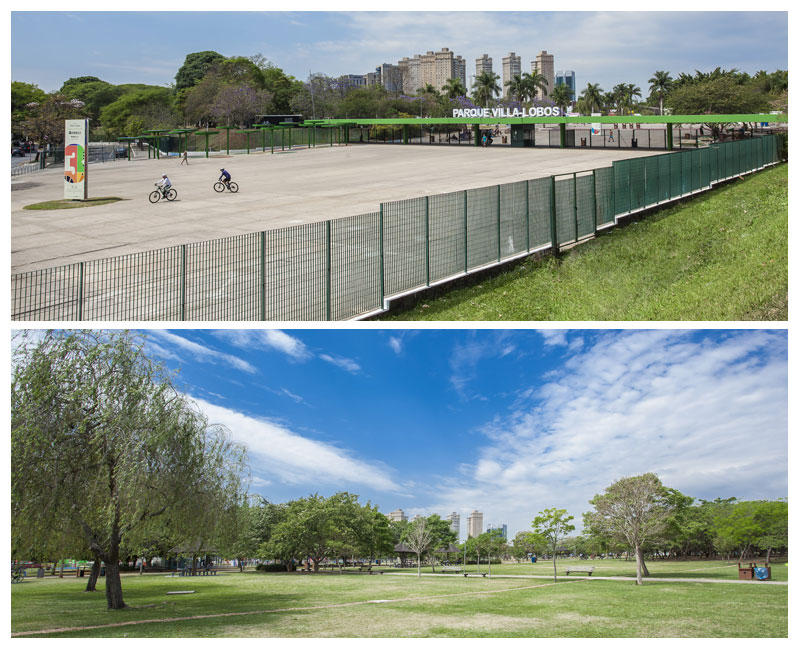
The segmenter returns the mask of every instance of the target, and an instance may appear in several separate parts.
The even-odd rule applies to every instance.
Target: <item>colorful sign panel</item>
[[[88,119],[80,120],[65,120],[64,182],[64,199],[88,199],[88,189],[87,174],[88,170],[87,159],[88,133]]]

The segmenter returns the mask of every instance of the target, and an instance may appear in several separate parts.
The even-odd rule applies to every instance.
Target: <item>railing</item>
[[[172,320],[300,321],[357,319],[386,309],[391,299],[539,251],[559,249],[582,241],[630,214],[709,189],[714,183],[754,171],[778,161],[777,136],[766,136],[655,156],[617,161],[610,167],[385,203],[378,212],[207,241],[12,275],[11,284],[11,319],[30,321],[90,320]]]

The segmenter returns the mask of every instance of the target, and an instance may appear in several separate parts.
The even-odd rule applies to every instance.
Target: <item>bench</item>
[[[588,573],[589,576],[591,576],[595,569],[595,567],[583,567],[578,566],[574,567],[570,567],[566,568],[566,575],[570,575],[570,573]]]
[[[470,575],[481,575],[485,578],[487,576],[488,572],[483,572],[471,573],[465,572],[463,573],[464,577],[468,577]]]
[[[463,572],[463,569],[459,566],[442,566],[440,569],[441,572],[444,573],[448,572],[459,573]]]
[[[384,572],[383,570],[377,569],[369,569],[368,573],[371,575],[374,574],[378,574],[382,575]]]

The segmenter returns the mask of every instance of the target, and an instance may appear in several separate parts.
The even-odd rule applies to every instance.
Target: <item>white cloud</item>
[[[480,429],[487,441],[471,465],[462,468],[462,475],[449,478],[434,488],[439,497],[429,510],[467,513],[476,508],[485,513],[485,521],[508,524],[510,532],[527,529],[536,513],[548,507],[566,507],[580,525],[581,513],[590,510],[588,500],[620,477],[655,471],[664,483],[694,497],[776,498],[787,495],[787,377],[786,338],[782,334],[756,330],[735,332],[721,340],[697,340],[687,333],[671,330],[602,333],[538,389],[523,391],[512,412]]]
[[[334,356],[323,353],[319,355],[319,358],[325,361],[343,369],[353,374],[358,373],[361,369],[360,365],[354,360],[343,357]]]
[[[166,330],[149,330],[148,335],[157,337],[163,341],[171,344],[188,353],[198,361],[213,363],[222,363],[251,374],[255,374],[258,370],[246,361],[235,356],[223,353],[172,333]]]
[[[396,354],[400,354],[402,350],[403,346],[402,340],[402,336],[391,336],[389,339],[389,345]]]
[[[283,353],[295,360],[300,361],[308,359],[313,356],[304,343],[299,339],[288,334],[281,330],[269,329],[253,329],[249,330],[217,330],[213,332],[214,335],[227,341],[234,346],[244,349],[272,349]]]
[[[194,398],[201,411],[207,415],[209,422],[226,426],[234,439],[246,445],[249,451],[251,466],[254,474],[263,480],[293,485],[305,485],[310,482],[316,485],[340,486],[347,489],[354,484],[380,491],[398,492],[401,487],[390,477],[390,470],[381,463],[356,459],[347,451],[328,444],[303,437],[278,424],[213,404],[198,398]]]

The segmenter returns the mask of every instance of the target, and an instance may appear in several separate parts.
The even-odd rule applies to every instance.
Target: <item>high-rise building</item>
[[[419,88],[423,88],[429,84],[440,91],[451,78],[459,79],[465,86],[467,82],[466,62],[460,55],[456,55],[446,47],[437,52],[429,51],[422,55],[418,54],[411,58],[405,57],[393,66],[392,77],[397,89],[409,94],[416,94]],[[384,77],[381,82],[388,89],[392,90]]]
[[[537,70],[547,80],[547,91],[543,92],[540,88],[536,90],[536,99],[544,99],[548,97],[554,86],[555,75],[554,72],[554,56],[543,50],[537,55],[536,60],[531,62],[531,68],[532,72]]]
[[[460,538],[460,515],[455,512],[450,513],[446,518],[450,523],[450,529],[456,533],[457,537],[457,542]]]
[[[402,509],[399,509],[392,512],[387,516],[390,521],[396,521],[403,522],[407,521],[407,517],[404,513]]]
[[[575,75],[575,72],[571,70],[556,71],[554,87],[564,83],[572,92],[572,101],[576,101],[577,91],[577,87]]]
[[[366,79],[366,85],[369,86],[377,85],[381,85],[380,72],[380,68],[376,68],[376,72],[370,72],[365,75]]]
[[[344,88],[360,88],[366,86],[367,82],[367,75],[362,75],[346,74],[348,75],[343,75],[338,79]]]
[[[384,88],[390,92],[400,92],[403,90],[402,83],[402,71],[398,66],[391,64],[385,63],[380,66],[381,82]]]
[[[501,531],[502,536],[506,541],[508,538],[508,532],[506,523],[500,526],[496,527],[491,526],[487,527],[487,532],[492,532],[493,530],[497,530]]]
[[[480,58],[476,59],[476,76],[480,76],[483,72],[493,73],[492,58],[487,55],[488,54],[483,54]]]
[[[521,74],[521,56],[516,55],[512,52],[502,59],[502,95],[508,95],[508,88],[507,83],[511,81],[516,76]]]
[[[474,510],[468,518],[467,537],[469,538],[478,536],[482,533],[483,527],[483,513]]]

